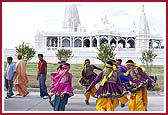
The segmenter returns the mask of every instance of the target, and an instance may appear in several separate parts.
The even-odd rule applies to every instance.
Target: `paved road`
[[[3,102],[3,108],[2,108],[4,112],[23,112],[27,111],[32,112],[34,111],[37,112],[41,111],[46,112],[50,112],[52,111],[52,107],[50,105],[48,101],[48,99],[44,99],[40,97],[39,96],[39,92],[32,91],[28,96],[24,97],[18,96],[14,96],[11,98],[7,99],[3,98],[2,104]],[[87,111],[96,111],[95,107],[95,103],[96,99],[95,98],[91,98],[90,103],[90,105],[86,105],[84,102],[84,97],[82,93],[77,92],[73,97],[69,98],[69,102],[66,107],[66,111]],[[165,107],[164,102],[166,101],[164,97],[164,94],[162,93],[154,92],[156,93],[151,92],[148,95],[149,102],[148,111],[155,111],[164,112],[166,108]],[[128,105],[126,104],[127,105],[123,108],[122,109],[119,105],[115,110],[116,111],[128,111]],[[6,91],[4,94],[4,98],[5,96]],[[16,92],[15,93],[16,95]]]

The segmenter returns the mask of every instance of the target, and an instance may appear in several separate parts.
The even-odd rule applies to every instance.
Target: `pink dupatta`
[[[53,72],[51,73],[51,77],[52,85],[50,89],[51,93],[53,91],[55,86],[59,84],[59,83],[62,78],[70,68],[69,66],[63,65],[62,69],[57,71],[58,72]]]

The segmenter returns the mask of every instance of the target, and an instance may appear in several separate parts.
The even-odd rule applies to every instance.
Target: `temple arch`
[[[62,40],[62,47],[70,47],[70,40],[66,38]]]
[[[114,47],[116,46],[116,41],[113,37],[111,41],[110,40],[110,45]]]
[[[90,47],[90,41],[87,37],[85,40],[84,38],[83,45],[85,47]]]
[[[125,40],[124,39],[120,39],[118,42],[118,46],[122,47],[120,48],[125,48],[126,46]]]
[[[99,40],[100,38],[100,46],[103,42],[104,44],[108,43],[108,36],[106,35],[100,35]]]
[[[154,40],[153,47],[154,48],[159,48],[160,46],[159,47],[160,43],[160,40]]]
[[[81,40],[77,38],[78,39],[75,39],[74,43],[74,47],[82,47],[82,41]]]
[[[93,47],[97,47],[97,39],[95,37],[92,41]]]
[[[47,37],[47,47],[58,47],[58,37]]]
[[[153,48],[153,42],[151,38],[149,41],[149,48]]]
[[[51,47],[52,45],[51,38],[49,37],[47,37],[47,45],[46,43],[47,47]]]
[[[129,48],[135,48],[135,42],[134,38],[129,38],[127,42],[129,45],[128,49]]]
[[[58,45],[58,38],[57,37],[53,37],[52,40],[52,47],[57,47]]]

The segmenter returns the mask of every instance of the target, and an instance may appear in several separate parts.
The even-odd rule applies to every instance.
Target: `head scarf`
[[[125,63],[133,66],[140,67],[141,68],[144,73],[146,70],[144,67],[142,67],[136,63],[131,60],[129,60]],[[130,69],[125,73],[123,74],[127,76],[128,76],[129,72],[130,74],[131,69]]]
[[[90,62],[89,58],[88,60],[87,58],[83,64],[82,63],[82,68],[84,72],[85,75],[86,73],[86,63]]]
[[[103,70],[104,71],[108,68],[112,68],[115,72],[117,69],[118,68],[114,65],[106,64]]]
[[[133,66],[135,66],[135,63],[131,60],[129,60],[125,63]]]

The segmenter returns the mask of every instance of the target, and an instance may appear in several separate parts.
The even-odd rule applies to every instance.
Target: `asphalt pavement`
[[[26,97],[17,96],[15,95],[11,98],[5,99],[6,91],[4,91],[2,101],[2,112],[7,113],[27,112],[31,113],[36,112],[54,112],[52,107],[49,103],[49,99],[44,99],[39,96],[39,94],[38,89],[29,89],[29,93],[30,92]],[[85,104],[85,99],[84,94],[83,96],[84,91],[77,90],[75,91],[74,92],[74,96],[70,97],[67,105],[65,111],[68,112],[96,112],[95,106],[96,98],[91,97],[90,100],[90,104],[88,105]],[[152,91],[148,91],[148,111],[146,112],[155,112],[164,113],[166,110],[166,99],[164,93],[165,92]],[[115,109],[115,111],[120,112],[129,112],[128,109],[128,103],[124,106],[126,107],[121,108],[120,105]],[[15,94],[17,93],[15,92],[14,92]],[[129,95],[128,96],[129,98]]]

